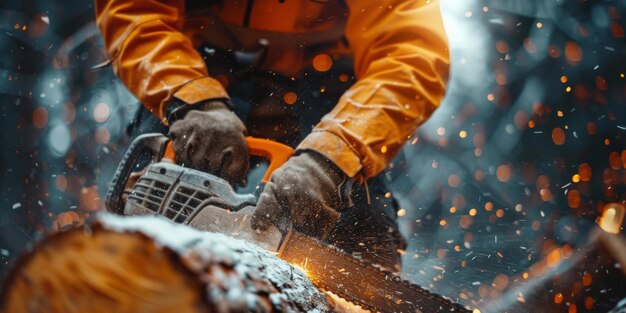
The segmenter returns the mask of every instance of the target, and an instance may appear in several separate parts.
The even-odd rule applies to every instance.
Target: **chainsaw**
[[[175,156],[170,139],[162,134],[145,134],[134,140],[120,163],[107,193],[106,204],[108,211],[122,215],[160,215],[172,221],[210,232],[218,232],[251,242],[275,254],[292,265],[302,269],[316,286],[371,311],[388,312],[470,312],[463,307],[443,297],[402,279],[396,274],[348,254],[319,240],[301,234],[289,227],[282,229],[272,226],[267,230],[260,232],[252,229],[250,220],[263,184],[269,180],[273,171],[282,165],[294,152],[292,148],[270,140],[246,137],[246,142],[251,155],[263,157],[269,161],[269,166],[255,193],[239,194],[223,179],[214,175],[175,164]]]

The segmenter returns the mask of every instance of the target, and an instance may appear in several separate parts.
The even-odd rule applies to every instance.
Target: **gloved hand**
[[[285,164],[275,171],[260,196],[255,213],[252,217],[252,227],[263,231],[271,224],[277,225],[284,218],[290,220],[294,228],[302,233],[322,239],[327,238],[340,216],[340,212],[344,205],[343,188],[350,179],[330,161],[316,152],[307,150],[289,159]]]
[[[249,167],[249,155],[244,137],[247,130],[242,122],[222,101],[211,101],[204,104],[194,105],[173,123],[168,134],[173,141],[173,148],[176,155],[176,162],[200,170],[211,173],[225,179],[234,185],[243,183]]]

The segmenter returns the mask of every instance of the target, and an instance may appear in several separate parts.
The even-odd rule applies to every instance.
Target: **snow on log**
[[[334,309],[324,294],[319,291],[303,273],[271,254],[249,243],[220,234],[202,232],[155,217],[148,216],[125,218],[103,214],[91,227],[84,226],[57,233],[41,241],[33,250],[22,257],[7,278],[0,298],[3,311],[19,313],[24,312],[244,312],[329,312]]]

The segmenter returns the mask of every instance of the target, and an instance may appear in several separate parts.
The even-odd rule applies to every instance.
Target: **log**
[[[304,273],[273,255],[249,243],[220,234],[201,232],[182,225],[174,224],[159,217],[148,216],[127,218],[108,215],[103,215],[93,224],[56,233],[46,238],[19,259],[11,273],[6,278],[0,297],[0,307],[6,312],[61,312],[65,313],[80,312],[328,312],[334,311],[332,302],[310,282]]]

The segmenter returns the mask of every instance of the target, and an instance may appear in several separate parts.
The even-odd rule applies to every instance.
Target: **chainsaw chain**
[[[328,252],[343,258],[347,261],[366,269],[371,273],[378,275],[386,279],[391,278],[395,282],[400,284],[407,288],[417,292],[430,299],[434,299],[442,305],[443,310],[435,310],[438,312],[457,312],[470,313],[471,311],[457,303],[450,300],[443,296],[425,289],[420,286],[403,279],[396,274],[388,270],[379,267],[368,261],[349,255],[335,247],[323,244],[317,242],[321,249],[324,249]],[[331,289],[326,286],[322,283],[318,283],[318,287],[325,290],[329,290],[341,298],[354,304],[362,307],[373,312],[378,312],[378,310],[373,306],[358,299]]]

